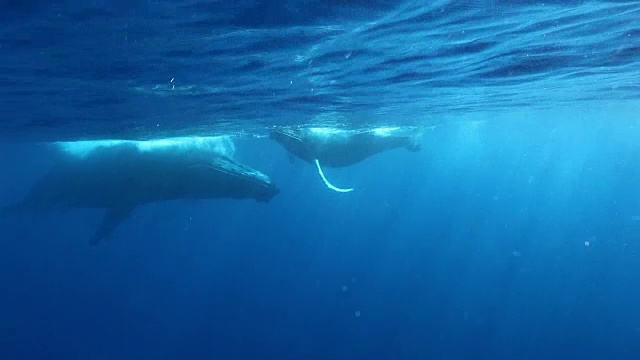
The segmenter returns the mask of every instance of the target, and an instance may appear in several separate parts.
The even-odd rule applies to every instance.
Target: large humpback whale
[[[145,148],[144,143],[125,142],[112,145],[95,147],[82,154],[65,152],[45,175],[37,181],[23,200],[5,207],[1,213],[8,215],[59,207],[76,208],[102,208],[107,210],[101,225],[91,240],[92,245],[109,236],[118,225],[123,220],[138,206],[154,202],[183,199],[211,199],[215,198],[254,199],[260,202],[269,202],[279,191],[266,174],[236,162],[219,151],[197,146],[160,146]]]
[[[321,166],[334,167],[345,167],[355,164],[383,151],[400,148],[405,148],[413,152],[420,151],[421,147],[419,140],[421,131],[416,129],[409,130],[401,128],[378,128],[366,130],[345,130],[329,128],[298,128],[296,129],[281,129],[270,132],[270,138],[277,142],[290,153],[307,162],[316,164],[319,173],[325,183],[330,189],[341,192],[348,192],[354,189],[343,189],[336,187],[329,182],[324,175]]]

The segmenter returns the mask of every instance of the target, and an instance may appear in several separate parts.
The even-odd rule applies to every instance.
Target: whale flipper
[[[134,206],[121,206],[119,207],[115,207],[109,208],[103,218],[102,222],[93,237],[91,238],[90,243],[92,245],[97,245],[100,241],[109,237],[117,226],[126,218],[130,215],[134,208]]]
[[[318,159],[315,159],[314,161],[318,170],[319,173],[323,181],[328,188],[337,192],[345,193],[350,192],[354,190],[353,188],[339,188],[329,182],[329,181],[325,176],[323,172]]]

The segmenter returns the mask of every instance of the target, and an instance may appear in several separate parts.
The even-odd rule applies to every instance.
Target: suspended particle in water
[[[585,246],[588,247],[597,240],[596,236],[591,236],[589,239],[584,242]]]
[[[357,311],[355,311],[355,317],[360,317],[361,313],[359,310]]]
[[[341,287],[342,292],[347,292],[349,290],[348,286],[344,285]]]

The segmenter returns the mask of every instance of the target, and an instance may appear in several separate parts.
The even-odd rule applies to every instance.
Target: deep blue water
[[[100,222],[101,212],[87,209],[0,219],[0,359],[640,359],[640,40],[640,3],[628,1],[436,1],[425,4],[409,1],[139,1],[32,1],[0,1],[0,206],[22,198],[58,156],[43,143],[62,140],[166,137],[235,134],[236,159],[266,172],[282,190],[269,204],[232,200],[162,202],[137,208],[106,243],[91,247],[87,240]],[[356,188],[343,195],[326,189],[313,165],[288,159],[286,151],[264,136],[270,128],[286,125],[357,127],[415,124],[426,128],[420,153],[391,150],[344,169],[325,169],[334,182]]]

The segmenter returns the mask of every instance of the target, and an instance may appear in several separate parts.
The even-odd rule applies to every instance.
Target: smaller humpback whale
[[[315,163],[321,177],[328,188],[340,192],[351,192],[353,188],[345,189],[339,188],[331,184],[326,178],[322,169],[321,165],[334,168],[345,167],[355,164],[383,151],[400,148],[405,148],[412,152],[416,152],[422,150],[419,141],[420,131],[414,130],[408,133],[401,128],[377,128],[363,131],[351,130],[344,130],[329,128],[301,128],[299,129],[281,129],[270,132],[270,138],[278,143],[291,154],[309,163]]]
[[[95,147],[83,155],[64,153],[46,174],[37,181],[23,200],[5,207],[1,212],[5,215],[14,215],[29,211],[41,211],[57,207],[76,208],[97,208],[106,209],[106,213],[100,226],[91,240],[92,245],[108,237],[119,224],[138,206],[154,202],[185,199],[212,199],[216,198],[253,199],[259,202],[268,202],[280,191],[266,175],[252,168],[240,164],[218,151],[199,147],[161,146],[149,149],[139,144],[145,142],[124,142],[113,145]]]

